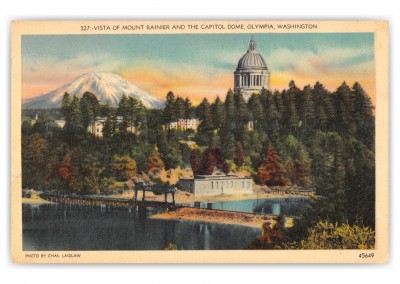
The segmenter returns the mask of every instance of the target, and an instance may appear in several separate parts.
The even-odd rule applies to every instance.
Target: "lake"
[[[245,249],[255,238],[261,234],[261,229],[236,225],[220,224],[205,224],[197,222],[178,220],[162,220],[147,218],[151,215],[162,212],[155,210],[139,210],[124,208],[96,207],[76,205],[50,204],[35,205],[23,204],[23,251],[40,251],[53,250],[58,251],[71,250],[162,250],[170,242],[176,244],[178,250],[238,250]],[[267,214],[269,210],[276,211],[279,206],[280,213],[293,212],[299,209],[304,202],[297,202],[295,207],[284,200],[272,202],[268,200],[251,201],[247,200],[238,202],[222,202],[213,204],[221,209],[238,211],[243,210],[260,210]]]

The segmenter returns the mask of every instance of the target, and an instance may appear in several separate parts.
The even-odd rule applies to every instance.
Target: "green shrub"
[[[375,242],[375,233],[370,227],[360,227],[356,225],[342,224],[343,225],[334,224],[327,222],[319,222],[313,227],[309,228],[307,237],[299,242],[287,243],[279,248],[294,249],[373,249]]]

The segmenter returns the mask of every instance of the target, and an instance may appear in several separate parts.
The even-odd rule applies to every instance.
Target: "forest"
[[[62,129],[54,123],[54,113],[41,111],[35,124],[24,116],[22,126],[22,156],[23,188],[33,188],[39,190],[56,190],[62,192],[80,194],[95,194],[108,192],[114,185],[134,178],[141,174],[147,174],[155,168],[168,170],[180,168],[192,169],[194,174],[211,174],[216,167],[225,172],[247,172],[257,184],[269,186],[296,186],[315,189],[318,197],[312,201],[304,214],[304,229],[321,220],[375,227],[375,126],[374,107],[369,97],[359,83],[350,86],[343,82],[333,93],[318,82],[313,86],[308,85],[301,89],[292,80],[286,89],[279,91],[262,90],[259,94],[253,94],[247,102],[241,94],[235,94],[229,89],[224,100],[218,97],[210,103],[205,97],[199,105],[193,105],[190,99],[176,96],[170,91],[166,96],[165,109],[147,109],[137,100],[126,96],[122,96],[117,109],[99,102],[95,94],[87,92],[80,99],[65,93],[60,111],[65,120],[65,125]],[[167,124],[181,118],[197,118],[200,122],[198,129],[182,131],[168,129]],[[88,133],[87,128],[97,117],[106,117],[102,138]],[[137,128],[135,134],[127,130],[132,124]]]

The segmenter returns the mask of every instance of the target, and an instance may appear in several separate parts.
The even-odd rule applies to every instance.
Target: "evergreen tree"
[[[194,118],[194,111],[192,105],[192,104],[189,98],[186,98],[184,102],[184,111],[185,113],[184,118],[189,119]]]
[[[244,163],[244,153],[242,145],[240,142],[236,142],[236,147],[233,160],[234,160],[234,162],[238,168],[242,167]]]
[[[248,121],[248,111],[246,102],[243,96],[243,94],[236,94],[234,95],[235,101],[235,110],[236,124],[238,127],[241,126],[246,125]]]
[[[42,190],[45,185],[46,179],[46,169],[48,150],[48,141],[39,134],[35,133],[28,136],[22,136],[22,154],[21,158],[22,162],[22,173],[23,171],[22,184],[23,188],[33,188],[37,190]]]
[[[218,96],[215,101],[212,105],[211,107],[213,124],[213,128],[218,129],[222,128],[225,123],[225,111],[224,106],[222,102]]]
[[[310,86],[309,85],[304,87],[304,89],[300,96],[301,119],[304,124],[304,129],[306,129],[310,128],[313,121],[315,117],[315,110],[312,98],[312,90]]]
[[[268,130],[268,134],[272,136],[274,136],[278,135],[280,128],[280,121],[282,117],[282,115],[279,111],[278,105],[280,104],[281,98],[280,100],[281,94],[277,91],[275,91],[273,96],[269,93],[266,94],[266,125]]]
[[[257,129],[261,129],[264,124],[264,115],[262,105],[260,101],[260,95],[256,94],[252,94],[248,102],[248,112],[252,114],[254,126]]]
[[[204,98],[202,102],[199,106],[198,109],[198,113],[200,121],[200,124],[198,129],[199,131],[200,132],[204,134],[213,129],[213,126],[212,117],[210,104],[206,98]]]
[[[70,107],[69,118],[70,119],[66,120],[66,123],[64,127],[67,131],[67,135],[69,135],[70,141],[69,141],[71,145],[73,145],[77,146],[79,141],[84,133],[85,133],[85,130],[82,122],[82,118],[80,108],[80,99],[75,96],[74,96],[71,102]]]
[[[235,101],[234,96],[232,90],[229,89],[227,93],[224,106],[225,106],[226,121],[226,125],[225,128],[229,131],[233,131],[235,127]]]
[[[184,99],[178,96],[175,101],[174,103],[175,117],[179,119],[180,118],[184,118],[185,116],[185,103]]]
[[[82,117],[82,122],[84,129],[87,129],[88,127],[95,119],[99,114],[100,107],[99,102],[95,94],[94,94],[90,92],[85,92],[82,97],[80,101],[80,109]]]
[[[221,146],[222,152],[224,157],[229,160],[233,159],[233,157],[235,149],[235,138],[233,134],[228,129],[224,129],[220,132]]]
[[[284,116],[284,121],[287,128],[291,134],[297,134],[297,130],[299,125],[299,118],[297,110],[297,99],[299,92],[300,94],[300,90],[295,84],[292,80],[289,84],[289,89],[285,94],[284,98],[286,107],[285,109]]]
[[[334,128],[336,117],[336,113],[333,101],[333,97],[323,85],[318,82],[317,81],[313,88],[313,97],[315,108],[316,106],[317,124],[319,129],[324,131],[328,130],[334,130]]]
[[[131,117],[129,105],[129,101],[128,97],[124,94],[123,94],[119,102],[117,110],[117,116],[121,116],[123,120],[120,126],[119,126],[121,131],[124,133],[125,133],[128,126],[130,122]]]
[[[163,115],[164,119],[164,123],[169,123],[175,121],[176,121],[177,117],[176,118],[175,103],[175,97],[172,91],[169,91],[166,97],[166,101],[164,110]]]
[[[344,81],[334,94],[335,98],[335,103],[337,116],[336,118],[337,128],[336,130],[340,133],[345,133],[350,135],[354,134],[356,129],[354,117],[353,100],[353,94],[351,90],[345,82]]]
[[[356,82],[353,87],[353,97],[354,113],[354,117],[356,128],[356,132],[355,134],[357,139],[364,142],[370,149],[374,149],[375,139],[375,118],[373,114],[373,106],[370,98],[358,82]]]
[[[72,101],[71,97],[70,96],[66,91],[65,94],[64,93],[63,98],[61,106],[61,113],[63,114],[66,121],[66,124],[70,124],[71,105]]]

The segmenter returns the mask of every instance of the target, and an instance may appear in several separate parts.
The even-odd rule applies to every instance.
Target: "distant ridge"
[[[61,106],[62,99],[65,92],[69,93],[72,96],[82,97],[85,92],[91,92],[95,94],[101,103],[107,103],[114,107],[118,106],[119,101],[123,94],[137,99],[141,101],[145,107],[159,109],[164,107],[164,102],[158,98],[142,90],[117,74],[109,72],[91,72],[83,75],[71,82],[67,83],[56,89],[37,97],[27,99],[23,101],[23,108],[28,109],[44,109],[57,108]]]

